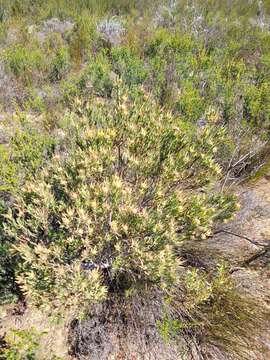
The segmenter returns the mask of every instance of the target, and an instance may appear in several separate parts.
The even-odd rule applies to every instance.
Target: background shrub
[[[112,66],[113,70],[118,76],[122,78],[126,85],[131,86],[138,86],[143,84],[147,77],[147,71],[144,63],[142,59],[141,59],[135,54],[125,47],[118,47],[113,49],[112,50]]]
[[[32,82],[35,70],[36,71],[41,69],[43,62],[42,52],[38,49],[29,49],[21,45],[16,45],[7,49],[5,56],[7,65],[10,70],[17,78],[21,79],[24,83],[29,84]]]
[[[52,61],[51,66],[50,74],[49,76],[51,81],[58,81],[62,79],[65,75],[67,72],[70,65],[70,60],[69,53],[67,49],[63,47],[58,50],[55,56]]]
[[[98,96],[110,97],[112,91],[113,85],[111,74],[111,65],[107,57],[104,53],[99,53],[96,58],[90,60],[87,67],[79,81],[79,85],[82,90],[88,87],[88,89]]]

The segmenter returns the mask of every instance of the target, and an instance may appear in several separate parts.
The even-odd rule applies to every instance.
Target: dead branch
[[[222,233],[228,234],[242,239],[246,240],[252,244],[256,246],[259,246],[264,248],[268,246],[266,245],[261,243],[255,240],[251,239],[244,235],[238,234],[234,232],[228,230],[222,229],[221,229],[214,232],[213,235],[216,235]]]

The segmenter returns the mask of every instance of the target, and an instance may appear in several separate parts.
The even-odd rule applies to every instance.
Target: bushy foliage
[[[0,191],[11,191],[18,188],[24,178],[29,178],[40,169],[45,159],[51,156],[54,145],[54,141],[48,134],[42,133],[33,127],[23,115],[17,122],[17,129],[15,129],[15,124],[13,133],[10,139],[10,146],[1,145],[0,149],[1,153],[0,161],[1,165],[0,176]]]
[[[85,71],[80,79],[79,84],[78,83],[80,89],[83,90],[88,87],[88,89],[98,96],[110,97],[112,90],[113,85],[111,76],[110,75],[111,69],[111,65],[108,60],[105,54],[102,52],[97,55],[97,57],[90,62]]]
[[[0,359],[5,360],[36,360],[40,359],[53,360],[63,360],[63,358],[59,357],[54,354],[50,352],[44,354],[40,351],[41,347],[41,342],[42,338],[46,333],[46,331],[39,331],[34,327],[27,329],[10,329],[1,341],[0,346]]]
[[[0,300],[4,301],[11,291],[17,288],[15,283],[14,274],[17,263],[17,259],[13,255],[11,251],[11,244],[8,238],[4,234],[4,228],[6,221],[6,215],[13,202],[13,196],[20,191],[20,187],[25,181],[33,176],[40,169],[44,162],[51,156],[54,146],[54,141],[49,135],[41,134],[35,129],[34,130],[23,116],[20,121],[22,121],[21,126],[17,128],[10,140],[10,147],[0,146],[0,285],[1,295]]]
[[[0,287],[1,293],[0,300],[1,302],[12,301],[17,296],[14,291],[16,287],[15,285],[14,272],[14,262],[11,256],[10,251],[10,243],[6,241],[3,235],[3,229],[5,221],[5,217],[4,216],[7,212],[7,207],[3,200],[1,200],[0,205]]]
[[[80,64],[87,56],[88,53],[91,52],[93,43],[96,39],[97,35],[96,30],[95,18],[89,16],[88,12],[83,11],[78,18],[77,22],[77,26],[71,35],[69,40],[70,46],[70,51],[72,59]]]
[[[156,285],[164,289],[177,283],[181,264],[176,249],[182,242],[191,238],[202,239],[210,235],[214,220],[230,217],[234,207],[234,199],[215,195],[210,190],[212,182],[221,171],[214,159],[217,142],[222,141],[224,129],[217,132],[210,126],[201,131],[187,126],[181,120],[158,106],[148,94],[138,96],[132,103],[120,86],[111,105],[101,104],[88,107],[81,118],[71,116],[74,126],[71,130],[74,138],[69,140],[70,153],[67,159],[57,157],[34,178],[27,182],[15,202],[14,211],[9,213],[9,225],[6,230],[14,242],[16,251],[23,261],[18,278],[22,291],[38,304],[51,303],[54,307],[77,308],[81,310],[92,302],[104,299],[112,287],[116,291],[132,291],[145,286]],[[204,187],[209,194],[200,192]]]
[[[39,342],[41,334],[39,334],[34,328],[29,330],[10,330],[8,334],[6,335],[4,340],[4,344],[2,348],[0,348],[0,359],[11,360],[24,360],[22,359],[32,360],[37,359],[37,353],[39,346]]]
[[[5,295],[19,286],[26,298],[37,304],[56,308],[60,312],[84,312],[91,304],[105,300],[114,305],[138,298],[155,291],[159,292],[159,305],[167,299],[184,311],[180,314],[173,305],[168,316],[158,326],[166,339],[184,337],[188,341],[195,336],[200,347],[206,335],[221,349],[222,342],[232,345],[233,331],[238,331],[246,340],[253,324],[250,309],[254,304],[246,303],[235,289],[228,274],[220,268],[216,274],[190,269],[180,256],[183,243],[190,241],[202,241],[210,236],[217,221],[229,219],[236,209],[234,197],[226,195],[226,183],[244,178],[241,174],[255,171],[268,156],[270,101],[269,93],[270,67],[270,2],[205,0],[180,1],[104,0],[58,0],[36,1],[2,0],[0,6],[0,83],[1,113],[25,110],[33,115],[30,125],[23,115],[20,124],[13,123],[10,137],[0,148],[0,291]],[[60,145],[56,147],[48,129],[59,137]],[[219,180],[222,180],[222,192],[218,193]],[[239,331],[246,323],[246,334]]]
[[[126,47],[120,47],[112,49],[112,66],[114,71],[118,76],[122,78],[125,83],[129,86],[135,86],[142,85],[145,81],[147,77],[147,72],[146,68],[142,59],[141,59],[135,54]]]
[[[10,70],[16,77],[20,79],[27,84],[31,83],[34,75],[34,72],[40,70],[42,66],[43,60],[41,51],[38,49],[28,49],[21,45],[15,45],[8,49],[7,50],[5,56],[7,65]]]
[[[57,81],[62,79],[67,72],[70,64],[69,59],[69,54],[66,48],[63,47],[58,50],[55,56],[52,61],[50,74],[49,76],[51,81]]]

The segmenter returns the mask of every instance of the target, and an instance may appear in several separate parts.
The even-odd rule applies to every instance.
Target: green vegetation
[[[254,312],[255,303],[236,289],[229,270],[222,266],[210,268],[192,266],[183,259],[182,250],[186,243],[201,242],[212,236],[216,226],[232,218],[238,207],[237,200],[226,185],[251,177],[265,161],[269,166],[270,96],[270,1],[244,1],[196,0],[192,1],[62,0],[35,1],[0,0],[0,109],[5,121],[0,122],[0,279],[1,302],[6,302],[15,297],[43,308],[64,318],[87,318],[89,311],[99,303],[114,302],[116,298],[125,301],[158,292],[159,302],[164,308],[164,316],[156,324],[166,343],[183,337],[187,343],[207,344],[241,359],[246,357],[244,349],[245,341],[251,341],[252,328],[261,326],[263,311]],[[35,347],[27,347],[23,356],[19,358],[17,341],[3,350],[7,359],[34,359]]]
[[[0,349],[0,359],[7,360],[36,360],[40,359],[53,360],[61,360],[63,359],[53,354],[49,353],[44,358],[40,351],[40,342],[42,338],[47,332],[41,332],[33,327],[27,330],[18,330],[12,329],[8,332],[3,340],[2,339],[3,345]]]
[[[51,67],[50,77],[51,81],[54,81],[61,80],[64,76],[68,70],[69,64],[69,54],[67,50],[68,49],[62,48],[57,51],[57,52],[52,62]]]
[[[28,330],[15,330],[11,331],[4,339],[5,343],[3,350],[0,349],[0,359],[11,360],[21,360],[23,359],[28,360],[32,360],[37,359],[36,354],[39,347],[39,342],[41,334],[34,329]]]
[[[215,276],[211,278],[208,274],[197,269],[192,269],[186,273],[185,284],[185,291],[173,290],[166,300],[164,315],[163,320],[158,323],[161,335],[167,343],[180,338],[184,338],[187,344],[192,344],[191,333],[201,341],[201,357],[206,355],[203,349],[205,341],[214,345],[214,356],[219,356],[219,350],[232,355],[234,359],[244,359],[249,358],[251,347],[247,346],[246,341],[252,342],[254,326],[261,326],[267,315],[262,309],[256,309],[256,305],[253,299],[242,296],[236,289],[233,281],[226,266],[222,265],[217,270]]]
[[[13,255],[10,246],[12,245],[4,233],[4,229],[6,221],[6,214],[8,209],[14,201],[14,196],[20,192],[20,188],[22,184],[40,170],[45,161],[51,157],[55,141],[48,135],[45,132],[41,133],[32,127],[23,114],[13,124],[13,133],[10,139],[9,147],[1,145],[0,150],[0,190],[1,196],[0,215],[1,219],[0,226],[0,280],[1,300],[4,300],[12,294],[9,292],[18,288],[14,281],[14,273],[17,260]]]
[[[133,291],[138,287],[156,285],[164,289],[178,282],[178,273],[180,269],[180,261],[174,250],[184,241],[190,238],[205,238],[211,234],[212,222],[230,217],[235,206],[231,197],[212,194],[208,196],[196,194],[196,189],[210,189],[214,179],[221,170],[213,158],[219,142],[223,140],[222,129],[217,132],[210,127],[198,133],[168,112],[164,112],[152,99],[142,94],[131,102],[126,91],[122,93],[121,84],[114,84],[115,94],[113,103],[89,107],[79,118],[70,114],[69,124],[74,123],[74,135],[67,160],[57,158],[26,184],[14,206],[15,217],[9,214],[10,224],[8,231],[23,262],[18,279],[22,289],[38,303],[52,301],[54,307],[77,307],[82,311],[89,303],[103,299],[107,291],[106,282],[114,283],[115,289]],[[100,274],[101,266],[107,266],[107,276]],[[190,196],[191,188],[195,195]]]

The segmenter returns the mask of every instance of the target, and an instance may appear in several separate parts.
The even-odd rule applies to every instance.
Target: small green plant
[[[62,99],[63,103],[68,106],[71,106],[74,100],[74,99],[78,98],[82,94],[83,90],[80,86],[80,84],[77,78],[69,78],[69,79],[62,81],[60,87],[61,85]]]
[[[45,101],[43,97],[35,91],[33,91],[35,90],[31,91],[28,98],[25,102],[23,106],[24,106],[25,111],[33,111],[40,114],[44,112],[45,112],[46,108]]]
[[[7,66],[10,70],[17,78],[22,80],[25,84],[29,84],[33,81],[35,72],[41,70],[43,62],[42,52],[37,48],[27,48],[21,45],[14,45],[6,50],[5,54],[5,58]]]
[[[113,83],[110,75],[111,73],[111,65],[107,57],[104,53],[99,53],[95,59],[90,59],[89,63],[86,70],[82,76],[80,80],[79,85],[82,90],[87,86],[92,88],[95,94],[99,96],[110,97],[113,87]]]
[[[117,47],[112,49],[112,64],[113,69],[118,76],[122,78],[125,83],[129,86],[137,86],[143,84],[147,77],[147,72],[143,60],[130,51],[127,47]]]
[[[42,334],[38,333],[36,329],[33,328],[29,330],[10,330],[8,334],[4,337],[5,346],[1,349],[0,347],[0,359],[7,360],[34,360],[38,359],[37,354],[39,347],[39,341]]]
[[[49,77],[51,81],[58,81],[62,79],[66,74],[69,68],[70,64],[70,58],[69,53],[67,48],[63,47],[57,51],[57,52],[51,63],[51,68]]]
[[[169,316],[164,316],[163,320],[157,322],[157,327],[162,337],[166,343],[170,342],[178,336],[183,326],[182,322],[176,319],[172,319],[171,320]]]
[[[258,86],[251,84],[243,89],[245,93],[244,114],[246,120],[250,122],[254,126],[264,126],[268,128],[270,123],[270,105],[269,90],[269,86],[268,82],[263,82]]]
[[[21,179],[27,179],[33,175],[42,167],[43,163],[51,157],[54,149],[55,141],[50,135],[46,133],[34,128],[27,116],[22,112],[17,119],[18,122],[17,129],[14,129],[14,133],[11,137],[10,142],[10,146],[8,150],[9,157],[8,166],[16,166],[16,172],[17,176],[21,176]]]
[[[184,85],[182,85],[183,89],[182,90],[182,94],[180,95],[178,100],[176,104],[176,108],[184,117],[190,121],[199,119],[203,114],[205,109],[204,108],[204,102],[197,89],[193,87],[191,83],[188,82]]]
[[[0,145],[0,162],[1,166],[0,179],[0,191],[7,191],[14,187],[18,186],[19,182],[18,174],[16,164],[11,162],[10,160],[11,156],[10,150],[5,146],[4,145]]]

